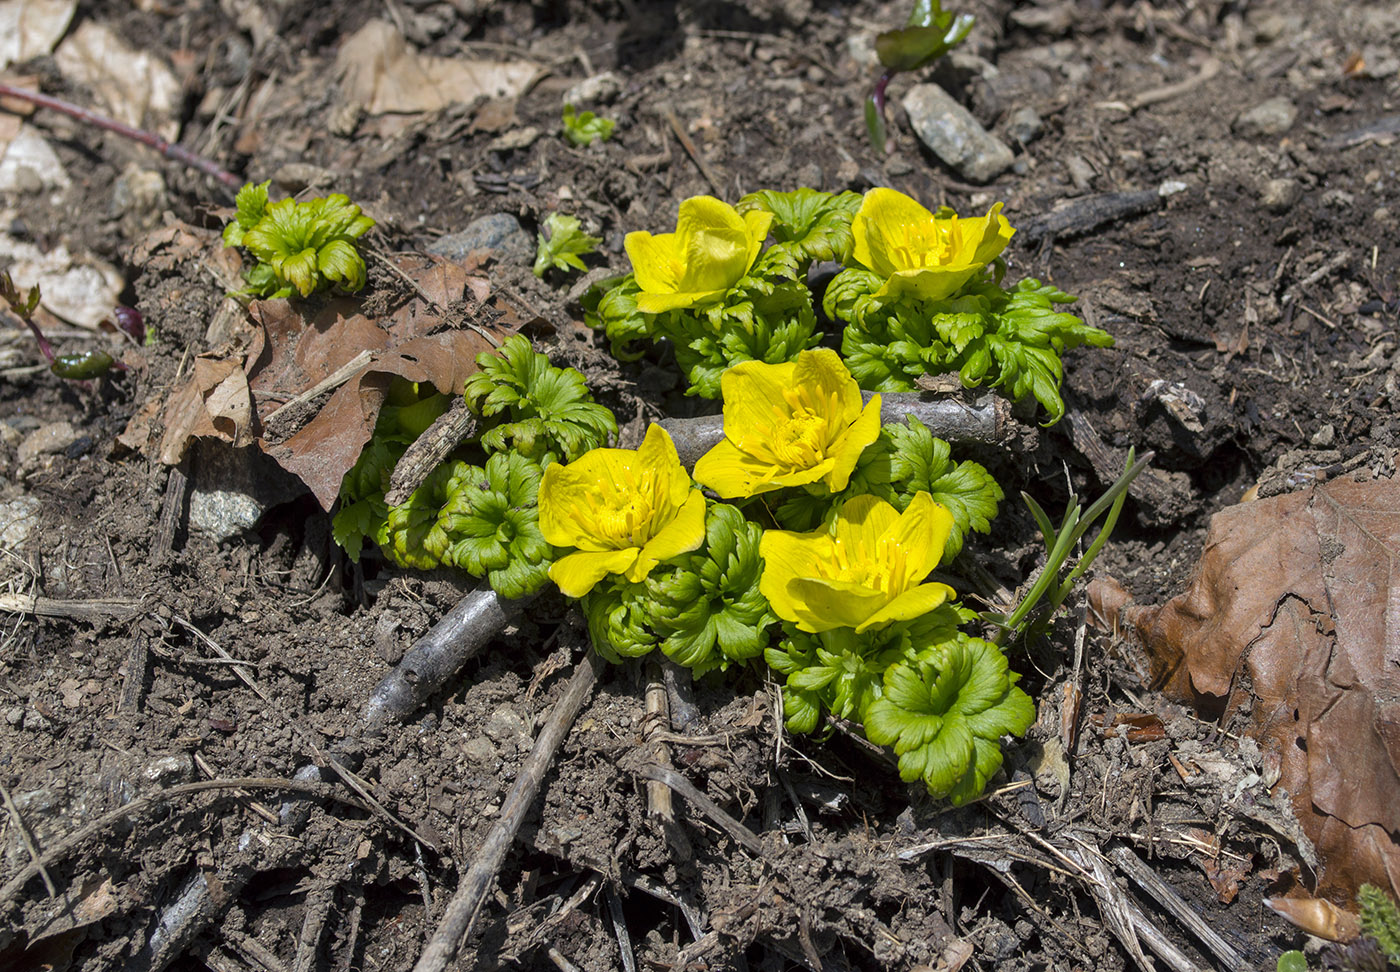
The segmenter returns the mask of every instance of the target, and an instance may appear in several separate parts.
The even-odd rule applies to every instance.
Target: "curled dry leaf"
[[[196,359],[193,375],[168,399],[162,416],[165,428],[158,451],[162,462],[179,462],[191,437],[215,436],[236,446],[252,442],[304,482],[327,510],[334,504],[343,478],[369,438],[393,376],[432,385],[445,394],[459,394],[467,377],[476,371],[475,355],[493,349],[525,321],[496,299],[480,304],[483,280],[461,265],[433,257],[397,253],[390,258],[417,293],[384,315],[369,316],[362,301],[348,297],[326,301],[308,318],[306,304],[284,300],[253,301],[221,352]]]
[[[1319,859],[1314,890],[1318,895],[1352,897],[1362,882],[1400,890],[1400,848],[1389,836],[1400,831],[1400,596],[1397,552],[1400,548],[1400,481],[1340,481],[1227,509],[1213,517],[1204,550],[1188,591],[1159,608],[1127,605],[1106,586],[1096,591],[1110,621],[1139,638],[1150,655],[1154,678],[1166,693],[1191,702],[1201,713],[1227,722],[1238,713],[1271,762],[1277,758],[1279,781]]]

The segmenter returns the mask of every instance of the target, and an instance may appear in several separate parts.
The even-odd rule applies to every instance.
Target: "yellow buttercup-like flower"
[[[1002,203],[995,204],[984,218],[937,217],[911,197],[886,187],[868,191],[852,223],[854,260],[887,280],[875,296],[911,294],[930,301],[949,297],[1004,250],[1015,231],[1000,213]]]
[[[893,622],[918,618],[956,596],[945,583],[921,583],[939,562],[953,522],[952,514],[921,490],[901,515],[891,504],[866,494],[845,502],[830,530],[807,533],[768,530],[759,543],[764,565],[759,588],[779,617],[795,623],[803,631],[817,633],[838,628],[853,628],[858,633]]]
[[[696,196],[681,202],[675,233],[655,235],[644,231],[628,233],[624,242],[639,289],[636,306],[642,313],[657,314],[676,309],[698,306],[718,299],[747,273],[758,257],[773,217],[768,211],[754,210],[741,216],[733,207],[711,196]]]
[[[621,574],[634,583],[643,580],[656,564],[698,548],[705,538],[705,501],[682,466],[668,432],[652,424],[639,450],[596,448],[570,463],[547,466],[538,492],[539,526],[544,538],[555,546],[577,548],[552,564],[548,574],[564,594],[580,598],[608,574]]]
[[[861,452],[880,435],[881,398],[877,395],[862,409],[860,389],[839,356],[829,348],[801,352],[794,362],[772,365],[756,361],[743,362],[725,371],[721,379],[725,438],[695,463],[694,480],[727,498],[746,497],[783,487],[823,482],[832,493],[845,489]]]

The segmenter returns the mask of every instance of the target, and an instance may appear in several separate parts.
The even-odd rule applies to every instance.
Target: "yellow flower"
[[[875,296],[911,294],[930,301],[949,297],[1004,250],[1015,231],[1000,213],[1002,203],[995,203],[984,218],[939,218],[909,196],[888,188],[875,188],[867,193],[852,223],[854,260],[887,280]]]
[[[626,234],[625,245],[641,293],[637,297],[637,309],[643,313],[658,314],[675,309],[693,307],[718,299],[747,273],[757,259],[773,218],[771,213],[755,209],[741,216],[733,207],[711,196],[696,196],[680,203],[676,232],[655,236],[643,230]]]
[[[902,515],[884,501],[866,494],[845,502],[830,530],[807,533],[768,530],[759,543],[764,565],[759,588],[779,617],[794,622],[803,631],[817,633],[843,627],[854,628],[856,633],[893,622],[918,618],[956,596],[954,590],[942,583],[920,583],[939,562],[953,522],[952,515],[923,491],[916,494]]]
[[[658,425],[651,425],[639,450],[598,448],[567,464],[554,463],[545,469],[538,496],[540,530],[547,541],[556,546],[577,548],[551,565],[549,575],[564,594],[580,598],[608,574],[623,574],[630,582],[642,581],[656,564],[698,548],[705,538],[705,501],[681,465],[670,435]]]
[[[784,487],[823,481],[832,493],[845,489],[861,452],[881,434],[881,399],[877,394],[862,411],[860,388],[834,350],[820,349],[801,352],[794,362],[772,365],[752,360],[726,370],[721,378],[725,438],[695,463],[694,480],[727,498],[746,497]]]

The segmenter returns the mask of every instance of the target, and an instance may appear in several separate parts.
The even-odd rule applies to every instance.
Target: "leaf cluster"
[[[573,104],[565,104],[562,113],[562,131],[565,138],[572,144],[579,147],[587,147],[597,140],[608,141],[612,136],[615,125],[615,121],[600,117],[590,110],[578,112]]]
[[[636,360],[643,352],[634,343],[643,339],[669,342],[689,384],[686,394],[709,398],[719,397],[721,373],[729,367],[748,360],[777,364],[793,360],[799,352],[818,344],[815,313],[797,250],[784,246],[770,246],[749,271],[716,303],[651,315],[640,312],[636,305],[637,284],[631,274],[605,294],[587,320],[605,331],[619,360]]]
[[[594,252],[601,239],[582,232],[580,220],[576,217],[552,211],[546,218],[541,230],[537,235],[537,252],[532,271],[536,277],[543,278],[548,270],[554,269],[566,272],[570,270],[587,270],[581,258]]]
[[[683,555],[654,571],[643,582],[631,583],[619,578],[595,588],[582,602],[596,647],[612,660],[643,656],[658,647],[676,663],[701,674],[760,656],[769,640],[768,628],[777,620],[757,587],[762,566],[758,548],[762,530],[734,506],[713,503],[707,510],[705,543],[699,550]]]
[[[802,274],[813,261],[847,261],[854,241],[850,224],[862,201],[862,195],[850,191],[834,194],[803,187],[791,192],[761,190],[742,197],[735,207],[741,213],[756,210],[771,212],[774,217],[770,230],[775,246],[787,249]]]
[[[1013,401],[1033,396],[1047,411],[1051,425],[1063,416],[1061,355],[1064,351],[1084,344],[1100,347],[1112,346],[1112,336],[1057,308],[1076,299],[1056,288],[1028,277],[1009,290],[1002,288],[998,279],[984,277],[966,285],[957,296],[936,302],[905,296],[893,298],[874,296],[883,281],[867,271],[847,268],[830,282],[823,304],[828,314],[847,323],[841,350],[852,373],[863,388],[880,391],[913,391],[921,375],[957,372],[965,387],[989,386],[1002,388]]]
[[[846,500],[862,494],[874,494],[903,512],[917,492],[928,492],[934,501],[946,507],[953,516],[953,524],[941,562],[947,565],[961,552],[968,532],[988,533],[1005,493],[992,475],[979,462],[952,460],[950,443],[936,437],[917,418],[909,417],[906,422],[885,424],[878,439],[862,453],[846,489],[834,496],[816,488],[794,492],[777,508],[776,518],[786,529],[807,531],[826,523]]]
[[[366,264],[357,247],[357,240],[376,224],[342,193],[300,202],[290,198],[270,204],[268,197],[269,182],[247,184],[237,193],[235,218],[223,228],[224,246],[243,246],[259,261],[245,273],[246,294],[261,297],[289,297],[295,292],[304,298],[338,284],[349,293],[360,290],[366,282]]]
[[[463,394],[470,409],[485,420],[480,445],[490,452],[515,451],[544,465],[555,459],[570,461],[585,452],[602,445],[618,431],[612,411],[594,402],[581,373],[574,369],[553,367],[546,355],[535,352],[528,339],[518,333],[507,340],[496,353],[483,353],[476,358],[480,369],[467,380]]]

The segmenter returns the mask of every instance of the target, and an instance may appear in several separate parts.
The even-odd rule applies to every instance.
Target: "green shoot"
[[[534,274],[541,279],[550,268],[566,272],[572,269],[582,271],[586,269],[581,257],[594,252],[601,239],[582,232],[580,219],[553,211],[545,220],[538,238],[536,258],[533,267]]]
[[[607,141],[611,138],[615,125],[614,121],[597,116],[591,111],[577,112],[572,104],[565,104],[562,115],[563,135],[572,144],[579,147],[587,147],[597,140]]]
[[[876,151],[884,154],[887,134],[884,115],[887,86],[896,73],[918,69],[941,57],[964,40],[974,25],[976,19],[970,14],[955,14],[941,10],[941,0],[916,0],[906,27],[881,33],[876,38],[876,53],[885,70],[865,104],[865,118],[868,134]]]

